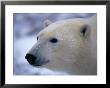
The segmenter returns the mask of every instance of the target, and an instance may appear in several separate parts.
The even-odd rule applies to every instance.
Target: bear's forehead
[[[89,23],[87,21],[86,19],[73,19],[75,20],[71,20],[59,21],[51,24],[40,32],[38,35],[40,37],[49,37],[57,35],[59,35],[64,34],[62,35],[66,34],[65,35],[68,33],[71,33],[74,29],[75,34],[78,30],[78,28],[79,30],[81,26]]]

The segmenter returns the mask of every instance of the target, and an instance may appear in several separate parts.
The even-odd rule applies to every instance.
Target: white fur
[[[51,70],[49,70],[49,74],[52,73],[53,75],[53,70],[55,74],[66,73],[76,75],[96,75],[97,73],[97,18],[95,15],[94,17],[85,19],[84,18],[72,19],[60,21],[53,23],[52,23],[38,34],[39,39],[38,42],[34,46],[29,52],[33,54],[32,52],[34,51],[34,55],[38,58],[40,59],[44,58],[49,60],[51,62],[47,62],[49,63],[43,65],[42,67],[44,67]],[[87,36],[82,36],[82,33],[80,32],[81,28],[85,25],[89,26],[85,35]],[[49,39],[54,37],[58,39],[58,43],[52,44],[54,43],[49,42]],[[44,72],[40,73],[42,74],[46,72]],[[47,74],[48,74],[48,70],[46,73]],[[35,52],[36,51],[38,52]]]

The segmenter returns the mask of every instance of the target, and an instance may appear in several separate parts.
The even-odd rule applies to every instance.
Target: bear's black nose
[[[25,58],[26,58],[29,63],[33,65],[35,64],[36,57],[34,55],[30,54],[26,54]]]

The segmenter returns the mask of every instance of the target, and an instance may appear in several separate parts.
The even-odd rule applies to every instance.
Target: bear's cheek
[[[38,54],[39,58],[44,58],[49,60],[53,57],[53,53],[51,47],[47,44],[46,43],[41,45],[43,46],[40,48],[39,47]]]
[[[62,46],[58,44],[52,44],[48,42],[44,44],[42,44],[42,46],[43,47],[39,48],[38,53],[39,58],[44,58],[50,60],[50,62],[52,62],[57,61],[55,60],[61,57],[60,55],[63,55],[59,52],[62,52],[60,51],[62,48]]]

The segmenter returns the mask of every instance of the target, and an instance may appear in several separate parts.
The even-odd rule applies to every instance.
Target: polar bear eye
[[[38,37],[37,35],[37,39],[38,41]]]
[[[55,38],[51,38],[50,41],[52,43],[57,43],[58,41],[59,40]]]

